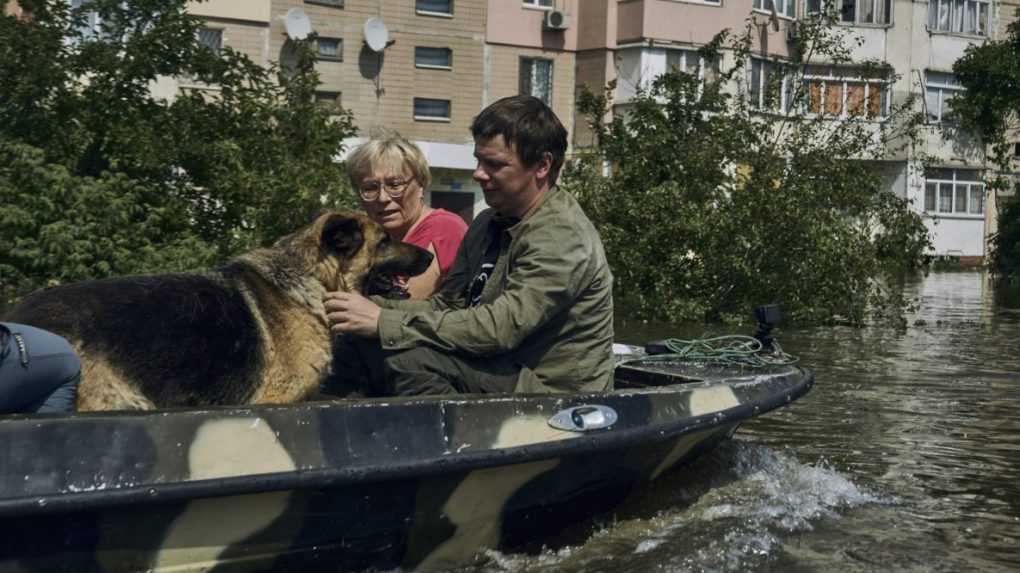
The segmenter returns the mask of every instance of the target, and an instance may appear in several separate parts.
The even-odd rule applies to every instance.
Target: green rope
[[[689,340],[671,338],[663,341],[671,353],[640,357],[633,360],[639,362],[664,361],[676,361],[750,367],[755,368],[776,365],[788,365],[796,363],[798,359],[782,351],[777,342],[773,341],[773,352],[764,352],[761,342],[752,336],[738,335],[727,335],[708,338]]]

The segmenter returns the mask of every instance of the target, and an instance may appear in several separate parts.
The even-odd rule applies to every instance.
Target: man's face
[[[474,155],[479,162],[472,176],[481,186],[487,204],[503,216],[523,216],[532,205],[540,194],[539,184],[536,176],[547,172],[546,160],[540,161],[531,167],[525,167],[518,156],[506,143],[501,134],[487,140],[476,139]]]

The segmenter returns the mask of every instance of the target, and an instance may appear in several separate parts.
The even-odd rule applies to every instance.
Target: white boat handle
[[[565,409],[558,412],[549,419],[548,424],[555,428],[568,431],[583,432],[608,428],[617,422],[618,416],[614,409],[604,405],[590,405],[586,404]]]

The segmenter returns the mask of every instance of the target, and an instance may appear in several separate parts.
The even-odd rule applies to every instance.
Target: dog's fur
[[[250,251],[213,272],[137,276],[81,282],[40,291],[25,298],[5,319],[49,330],[67,338],[82,359],[82,377],[77,405],[79,410],[141,409],[294,402],[316,393],[321,380],[328,374],[332,346],[321,295],[328,291],[343,290],[371,293],[386,290],[391,275],[417,275],[427,268],[433,256],[421,248],[391,240],[380,226],[359,212],[331,211],[318,216],[312,224],[277,241],[272,248]]]

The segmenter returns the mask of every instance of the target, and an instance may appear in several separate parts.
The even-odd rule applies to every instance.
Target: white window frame
[[[551,10],[554,8],[553,4],[553,0],[522,0],[523,7],[527,8],[543,10]]]
[[[418,7],[418,0],[415,0],[415,12],[417,15],[432,16],[448,18],[452,18],[454,14],[454,0],[449,0],[449,11],[444,12],[422,9]]]
[[[748,64],[746,81],[748,86],[747,92],[749,105],[753,109],[763,113],[778,113],[787,114],[792,112],[793,85],[792,76],[786,75],[780,85],[779,101],[772,106],[766,106],[766,98],[770,75],[776,73],[775,68],[780,67],[782,63],[762,58],[752,57]],[[757,64],[759,68],[757,86],[754,85],[754,69]]]
[[[948,72],[942,72],[935,70],[925,70],[924,99],[926,111],[926,122],[931,123],[941,123],[946,121],[944,115],[949,110],[948,105],[952,98],[963,93],[965,90],[955,79],[954,75]],[[934,80],[930,77],[932,73],[945,74],[950,76],[954,79],[950,83]],[[937,108],[933,114],[931,108],[929,98],[929,94],[934,92],[936,95],[935,100]]]
[[[987,191],[986,184],[978,177],[971,179],[959,179],[960,171],[969,171],[977,173],[977,170],[939,169],[943,175],[947,172],[951,174],[950,178],[934,176],[925,178],[925,185],[923,209],[924,213],[932,216],[947,217],[984,218],[987,199]],[[943,202],[942,189],[948,184],[950,192],[947,205]],[[973,206],[975,193],[980,193],[980,210],[975,211]],[[962,195],[966,204],[961,207],[958,202]],[[928,208],[932,203],[934,208]]]
[[[875,78],[840,73],[841,69],[834,66],[812,66],[823,68],[828,71],[824,74],[806,72],[802,77],[802,84],[805,89],[802,101],[803,112],[806,116],[813,117],[820,115],[827,116],[837,119],[847,119],[851,117],[856,117],[870,121],[883,121],[888,118],[891,113],[891,81],[887,79]],[[849,86],[864,84],[863,104],[865,111],[864,116],[850,115],[848,98]],[[837,84],[841,92],[841,108],[839,115],[831,114],[826,111],[827,95],[826,91]],[[812,82],[821,82],[819,112],[810,111],[809,106],[811,105],[810,90],[806,85]],[[879,97],[879,112],[877,116],[869,116],[868,109],[871,92],[876,88],[881,90]],[[853,71],[843,69],[847,72]]]
[[[544,101],[547,105],[552,106],[554,90],[555,66],[554,61],[549,58],[522,56],[519,59],[519,68],[518,73],[519,93],[534,96]],[[536,94],[537,77],[539,66],[534,65],[539,62],[548,63],[548,77],[547,79],[548,93],[544,99],[541,94]],[[525,64],[530,62],[530,78],[528,78],[528,83],[532,89],[525,91]]]
[[[706,79],[706,70],[713,69],[717,77],[720,75],[719,59],[709,60],[693,49],[668,49],[666,52],[666,71],[670,72],[675,65],[678,71],[695,75],[698,81],[698,98],[702,95]],[[692,56],[698,58],[693,71],[691,62]]]
[[[927,28],[930,33],[944,33],[988,37],[992,7],[990,0],[929,0]]]
[[[214,53],[218,55],[220,54],[224,45],[224,30],[223,28],[208,26],[201,26],[198,31],[199,41],[203,46],[210,49]],[[203,33],[214,33],[218,39],[218,43],[215,47],[203,41],[202,38]]]
[[[416,68],[427,69],[448,70],[452,70],[452,49],[447,47],[425,46],[415,46],[413,55],[414,59],[414,65]],[[419,63],[418,56],[420,48],[422,50],[442,50],[446,52],[448,56],[448,65],[437,65],[433,64]]]
[[[412,103],[412,108],[413,118],[417,121],[442,122],[447,123],[451,121],[452,111],[452,102],[448,99],[434,98],[414,97]],[[417,115],[417,104],[419,101],[440,102],[445,102],[447,116],[421,115]]]
[[[804,15],[816,14],[823,10],[836,12],[840,24],[856,26],[892,26],[892,20],[893,0],[851,0],[854,4],[854,15],[852,20],[846,19],[843,9],[843,0],[804,0]],[[873,15],[884,13],[884,21],[873,16],[876,21],[868,22],[864,20],[864,7],[867,3],[871,5]]]
[[[754,11],[771,14],[774,5],[777,16],[788,19],[796,19],[796,0],[752,0],[752,7]]]

